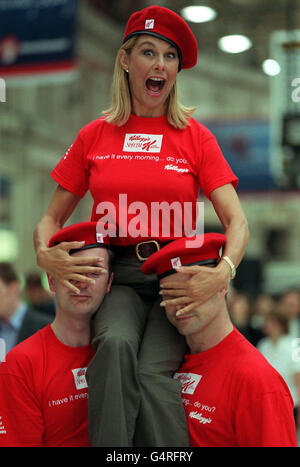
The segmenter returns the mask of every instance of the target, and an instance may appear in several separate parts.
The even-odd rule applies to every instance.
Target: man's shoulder
[[[250,385],[249,387],[256,387],[261,390],[266,391],[274,391],[278,389],[282,389],[286,390],[286,385],[282,377],[277,371],[267,360],[258,349],[251,344],[245,337],[239,334],[236,346],[236,356],[232,362],[232,374],[236,381],[238,381],[242,384]]]
[[[248,362],[249,365],[255,363],[259,368],[263,368],[270,365],[260,351],[245,337],[236,329],[234,330],[235,336],[235,343],[236,357],[234,360],[236,368],[240,366],[240,364]]]

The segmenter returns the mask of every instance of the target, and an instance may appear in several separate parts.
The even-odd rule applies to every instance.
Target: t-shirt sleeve
[[[297,441],[294,417],[293,414],[293,404],[291,396],[284,388],[278,388],[270,392],[264,392],[259,395],[255,388],[249,389],[244,404],[242,400],[242,396],[236,404],[235,422],[238,444],[242,447],[297,447]]]
[[[82,198],[89,188],[89,171],[85,162],[84,151],[84,145],[80,134],[79,133],[73,144],[69,148],[51,173],[52,178],[60,185],[67,190]]]
[[[231,182],[235,189],[238,183],[238,179],[231,169],[222,152],[215,137],[211,134],[212,136],[207,138],[201,145],[201,153],[200,162],[198,170],[198,178],[200,185],[202,191],[207,198],[210,198],[210,193],[217,188]]]
[[[41,409],[38,401],[32,389],[30,382],[30,377],[27,381],[13,369],[10,363],[4,362],[0,364],[0,447],[39,447],[44,446],[43,439],[44,428]],[[9,369],[4,368],[9,365]]]

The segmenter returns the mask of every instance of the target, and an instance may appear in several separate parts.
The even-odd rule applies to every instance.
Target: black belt
[[[137,257],[141,261],[145,261],[154,253],[160,250],[160,248],[171,242],[169,241],[165,242],[161,242],[157,240],[148,240],[150,241],[140,242],[135,245],[121,246],[114,246],[113,249],[118,257]]]

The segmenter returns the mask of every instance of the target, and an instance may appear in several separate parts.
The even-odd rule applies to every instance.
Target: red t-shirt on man
[[[172,127],[165,116],[153,118],[138,117],[132,114],[127,123],[121,127],[110,124],[103,118],[99,118],[81,129],[76,139],[51,174],[55,181],[65,189],[82,198],[89,189],[94,201],[91,220],[96,221],[102,219],[118,226],[118,238],[114,244],[127,245],[151,238],[165,241],[184,236],[188,233],[190,226],[194,230],[196,218],[196,203],[200,189],[208,199],[212,191],[221,186],[231,182],[235,188],[238,180],[233,173],[225,159],[212,132],[191,117],[186,128],[182,130]],[[166,214],[164,223],[159,206]]]
[[[93,350],[91,345],[80,347],[71,347],[63,344],[56,337],[50,324],[12,349],[0,365],[0,447],[32,446],[37,447],[89,447],[88,428],[88,390],[85,375],[86,369],[93,356]]]
[[[257,349],[253,346],[235,329],[218,344],[207,351],[185,356],[183,364],[174,377],[182,382],[182,399],[186,412],[191,446],[208,447],[297,447],[297,441],[295,423],[293,413],[293,401],[288,388],[281,376],[267,361]]]

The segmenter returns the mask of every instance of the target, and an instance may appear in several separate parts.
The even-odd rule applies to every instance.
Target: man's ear
[[[112,282],[113,280],[114,275],[113,271],[110,275],[108,282],[107,287],[106,293],[109,293],[111,289]]]
[[[230,285],[226,285],[223,289],[220,290],[221,297],[224,298],[228,292],[229,286]]]
[[[13,281],[9,283],[10,290],[12,293],[13,294],[18,296],[20,293],[21,288],[20,285],[19,281]]]
[[[55,293],[55,287],[54,280],[51,275],[47,272],[47,277],[50,291]]]

